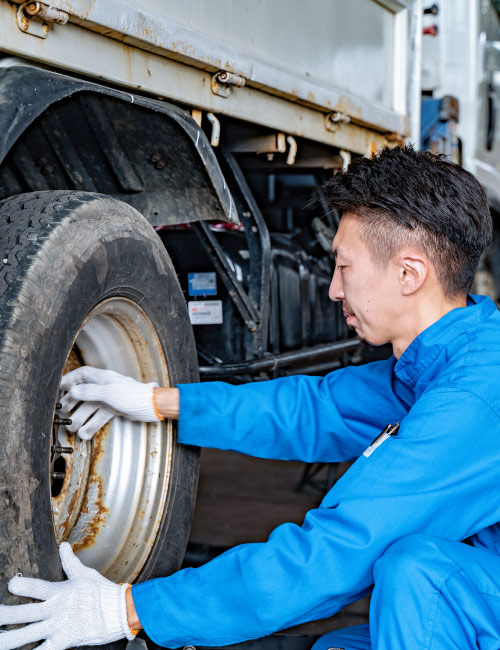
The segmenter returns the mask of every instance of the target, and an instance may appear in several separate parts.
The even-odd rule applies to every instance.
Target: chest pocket
[[[400,427],[400,423],[398,422],[394,424],[388,424],[384,429],[374,440],[367,448],[362,455],[368,458],[373,452],[378,447],[390,437],[397,435]]]
[[[394,459],[389,456],[381,464],[376,460],[376,475],[374,475],[375,469],[371,460],[367,462],[371,455],[383,444],[387,444],[397,436],[400,426],[400,422],[393,424],[388,424],[340,479],[335,484],[326,495],[320,505],[321,508],[336,508],[343,498],[359,498],[363,494],[367,494],[370,490],[378,481],[383,479],[383,475],[387,465],[391,465]]]

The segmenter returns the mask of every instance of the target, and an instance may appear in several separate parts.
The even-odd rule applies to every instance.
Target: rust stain
[[[93,10],[96,0],[81,0],[72,3],[72,13],[78,16],[79,18],[84,20],[89,18]]]
[[[66,535],[68,526],[71,519],[71,515],[73,511],[79,495],[78,491],[75,491],[72,497],[68,507],[68,515],[65,520],[59,525],[59,529],[62,530],[62,539],[64,539]]]
[[[106,517],[108,510],[102,503],[103,488],[102,485],[102,477],[97,477],[94,482],[97,489],[97,497],[96,502],[97,504],[96,513],[85,527],[85,533],[82,539],[72,545],[75,553],[77,553],[83,549],[93,545],[100,531],[101,525],[105,523]]]
[[[75,346],[73,346],[66,359],[62,374],[62,376],[80,367],[79,353],[77,351]],[[62,540],[65,537],[70,519],[78,498],[78,491],[75,491],[70,501],[68,508],[68,515],[64,521],[58,525],[58,529],[63,531],[62,534]],[[66,462],[66,476],[59,494],[52,498],[54,503],[64,503],[69,487],[68,475],[71,470],[68,466],[68,462]]]
[[[76,491],[71,498],[71,501],[69,502],[68,511],[68,519],[64,522],[63,527],[64,525],[65,527],[68,522],[69,517],[75,508],[75,505],[78,500],[78,491]]]
[[[92,513],[92,517],[85,527],[83,538],[73,544],[72,547],[76,554],[80,551],[93,545],[99,533],[101,526],[106,522],[106,515],[109,511],[103,503],[104,488],[103,490],[103,478],[97,472],[96,466],[99,459],[104,453],[103,442],[108,430],[108,425],[105,425],[94,437],[92,455],[90,463],[90,477],[81,511],[83,513]],[[88,502],[92,494],[92,499],[90,503]]]
[[[73,511],[78,498],[78,493],[76,490],[68,506],[68,515],[71,515]]]
[[[63,375],[81,366],[74,346],[70,352],[66,360],[63,371]]]
[[[131,48],[127,46],[125,49],[124,54],[126,69],[127,78],[131,81],[132,81],[133,77],[131,56]]]

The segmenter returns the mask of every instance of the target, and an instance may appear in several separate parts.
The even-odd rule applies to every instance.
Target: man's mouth
[[[343,314],[346,320],[346,324],[349,326],[351,325],[352,321],[355,317],[354,313],[349,311],[345,309],[343,309]]]

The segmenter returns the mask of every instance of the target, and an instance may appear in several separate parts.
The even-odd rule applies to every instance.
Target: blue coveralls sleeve
[[[338,370],[323,377],[298,376],[234,386],[220,382],[180,385],[180,404],[178,438],[180,442],[201,446],[232,450],[259,457],[310,462],[325,462],[355,459],[385,425],[404,416],[408,409],[408,389],[393,377],[394,357],[389,360]]]
[[[402,422],[398,436],[386,440],[368,456],[362,455],[326,496],[320,507],[309,512],[302,526],[284,524],[274,531],[267,542],[236,547],[200,568],[183,570],[171,576],[135,585],[132,592],[139,618],[147,633],[156,643],[169,647],[192,644],[215,646],[263,636],[301,622],[329,616],[371,589],[374,563],[393,542],[416,531],[459,541],[500,520],[500,473],[491,471],[500,461],[498,416],[479,397],[469,392],[440,388],[423,395]]]

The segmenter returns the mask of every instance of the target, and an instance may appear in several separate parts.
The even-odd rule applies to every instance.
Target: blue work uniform
[[[419,533],[456,542],[475,535],[475,542],[495,553],[500,542],[500,374],[500,314],[489,297],[472,296],[465,308],[454,309],[419,335],[400,357],[356,367],[348,367],[321,377],[298,376],[237,386],[216,382],[180,386],[179,440],[184,443],[237,451],[259,457],[312,462],[356,461],[325,497],[319,507],[308,512],[302,526],[286,523],[274,530],[266,542],[237,546],[198,569],[184,569],[171,576],[133,585],[132,592],[138,616],[148,635],[157,643],[171,648],[189,644],[219,646],[259,637],[307,621],[328,617],[373,589],[375,565],[397,540]],[[386,424],[400,422],[399,433],[366,451]]]
[[[458,542],[422,534],[416,534],[401,538],[392,545],[374,565],[374,586],[370,606],[370,623],[337,630],[324,635],[313,645],[313,650],[327,650],[340,647],[346,650],[414,650],[498,650],[500,643],[500,555]]]

